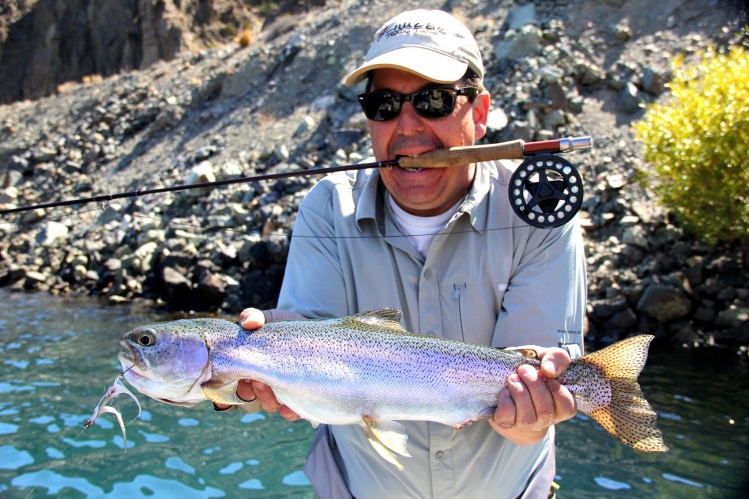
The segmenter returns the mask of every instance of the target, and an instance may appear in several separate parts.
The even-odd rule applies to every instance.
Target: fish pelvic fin
[[[604,407],[597,408],[587,414],[607,431],[625,444],[643,452],[664,452],[668,450],[663,441],[661,432],[656,426],[657,415],[644,396],[637,379],[646,362],[649,344],[654,337],[650,335],[639,335],[613,344],[606,348],[578,359],[579,362],[593,365],[602,373],[611,389],[610,403]]]
[[[399,423],[393,421],[377,420],[364,415],[361,427],[368,440],[378,454],[387,461],[395,465],[398,469],[402,471],[403,467],[399,460],[399,456],[411,457],[406,448],[407,436],[404,426]]]

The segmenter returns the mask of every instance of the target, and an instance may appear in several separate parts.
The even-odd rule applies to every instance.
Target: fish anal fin
[[[378,420],[368,416],[364,416],[361,426],[370,443],[378,453],[382,457],[402,470],[403,468],[399,461],[398,456],[411,457],[407,450],[407,435],[405,429],[401,424],[394,421]]]
[[[397,467],[401,471],[403,471],[403,466],[400,462],[397,454],[384,446],[372,432],[366,424],[362,424],[361,427],[369,442],[378,454],[384,459]]]

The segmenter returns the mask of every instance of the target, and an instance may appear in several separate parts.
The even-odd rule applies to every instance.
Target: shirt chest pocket
[[[442,304],[443,323],[446,327],[443,331],[443,337],[477,344],[490,345],[492,340],[498,315],[501,309],[504,295],[508,285],[489,282],[469,282],[459,281],[442,287],[440,295]]]

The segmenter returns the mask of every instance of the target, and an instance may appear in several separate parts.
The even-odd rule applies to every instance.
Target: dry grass
[[[240,47],[245,48],[253,43],[254,39],[252,32],[249,28],[246,28],[240,32],[237,38],[237,42],[239,43]]]

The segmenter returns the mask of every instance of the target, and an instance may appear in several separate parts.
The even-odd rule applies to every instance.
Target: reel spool
[[[512,175],[509,190],[510,203],[516,214],[525,222],[537,228],[551,228],[563,225],[570,221],[580,209],[583,198],[583,186],[581,177],[574,166],[566,160],[553,154],[540,154],[526,159]]]

